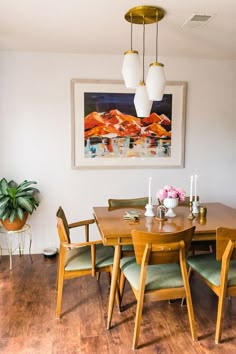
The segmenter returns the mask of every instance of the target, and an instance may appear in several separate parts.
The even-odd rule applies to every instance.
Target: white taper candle
[[[193,176],[191,176],[190,183],[190,202],[194,201],[193,200]]]
[[[194,192],[195,196],[195,201],[197,201],[197,177],[199,176],[195,175],[195,188]]]
[[[148,204],[151,205],[151,182],[152,178],[150,177],[149,176],[149,181],[148,196]]]

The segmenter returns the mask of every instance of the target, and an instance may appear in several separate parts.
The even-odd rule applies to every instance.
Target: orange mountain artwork
[[[169,157],[171,153],[171,120],[164,114],[151,113],[150,116],[143,118],[138,118],[134,116],[125,114],[116,109],[112,109],[107,112],[102,113],[94,112],[89,113],[84,119],[85,157],[91,158],[106,157]]]

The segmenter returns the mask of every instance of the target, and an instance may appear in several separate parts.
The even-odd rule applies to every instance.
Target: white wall
[[[15,179],[18,183],[25,179],[37,180],[41,195],[41,203],[38,210],[28,219],[32,226],[33,242],[32,249],[33,253],[42,253],[43,247],[58,246],[55,214],[59,204],[63,206],[70,222],[80,219],[92,217],[92,206],[106,205],[108,197],[134,197],[147,195],[148,177],[152,176],[153,180],[152,189],[154,198],[157,190],[167,183],[189,190],[189,175],[197,173],[199,176],[199,194],[202,201],[219,201],[236,208],[235,165],[236,137],[235,101],[236,83],[236,61],[216,61],[161,58],[165,65],[167,79],[171,81],[177,80],[188,81],[187,96],[186,139],[185,169],[151,169],[71,170],[71,125],[70,82],[71,78],[122,79],[120,71],[122,56],[91,56],[71,54],[52,54],[1,52],[0,60],[0,178]],[[93,229],[97,238],[96,225]]]

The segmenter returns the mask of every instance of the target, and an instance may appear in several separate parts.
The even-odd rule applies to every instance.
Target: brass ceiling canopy
[[[162,8],[153,6],[139,6],[132,8],[125,14],[125,18],[128,22],[136,24],[150,24],[155,23],[163,19],[165,12]]]

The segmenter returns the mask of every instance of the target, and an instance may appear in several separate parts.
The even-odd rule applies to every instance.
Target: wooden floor
[[[186,307],[181,307],[179,301],[169,304],[165,301],[146,304],[144,310],[140,338],[140,348],[134,352],[131,348],[134,322],[135,307],[135,301],[130,288],[126,287],[123,304],[125,309],[120,314],[115,307],[113,319],[113,326],[110,330],[106,330],[107,305],[109,292],[106,274],[102,275],[99,282],[94,278],[88,276],[78,279],[66,280],[63,297],[63,315],[61,320],[55,320],[55,313],[56,293],[55,289],[56,271],[56,259],[46,258],[42,255],[33,255],[33,265],[28,255],[21,257],[13,255],[13,270],[9,271],[9,260],[7,256],[2,257],[2,261],[0,265],[0,353],[16,353],[39,354],[58,353],[62,354],[87,353],[111,354],[116,353],[126,354],[135,352],[168,354],[215,353],[225,354],[236,353],[236,299],[227,300],[226,307],[223,337],[223,343],[214,345],[215,320],[217,301],[216,296],[195,277],[192,278],[193,301],[198,328],[199,342],[192,342],[189,329]]]

